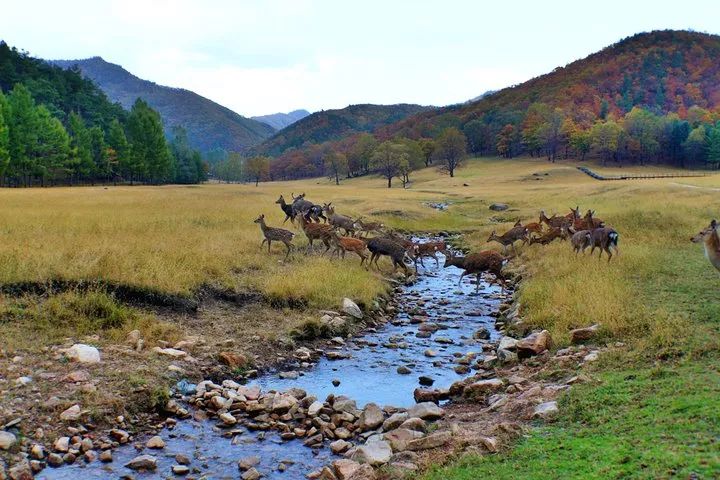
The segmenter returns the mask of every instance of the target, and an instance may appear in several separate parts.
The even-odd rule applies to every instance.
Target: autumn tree
[[[613,119],[609,119],[606,121],[599,121],[592,127],[591,132],[593,146],[599,150],[602,156],[604,164],[616,154],[618,149],[619,139],[622,129]]]
[[[347,157],[348,171],[366,174],[369,173],[371,165],[373,153],[377,144],[376,140],[371,134],[365,133],[361,133],[358,137],[355,143],[348,153]]]
[[[335,179],[336,185],[339,185],[339,176],[348,169],[348,161],[346,155],[341,153],[331,150],[324,155],[324,161],[325,169],[329,177]]]
[[[245,164],[245,174],[250,180],[255,182],[255,186],[258,186],[260,180],[266,177],[269,173],[270,163],[270,158],[263,156],[256,156],[247,160]]]
[[[497,137],[497,141],[496,148],[500,156],[508,159],[512,157],[512,149],[513,141],[515,134],[515,127],[511,124],[506,124],[501,130]]]
[[[419,145],[424,157],[424,162],[426,167],[431,165],[435,149],[436,149],[436,144],[434,140],[427,138],[423,138],[419,140]]]
[[[702,162],[706,153],[708,144],[708,139],[705,125],[700,124],[691,131],[683,145],[688,159],[692,162],[697,163]]]
[[[409,155],[405,146],[400,143],[390,141],[386,141],[377,146],[372,156],[372,167],[386,179],[388,188],[392,188],[392,179],[399,174],[404,162],[408,162]]]
[[[587,154],[592,149],[592,136],[590,130],[576,129],[570,134],[569,141],[570,146],[579,156],[581,161],[584,161]]]
[[[466,152],[467,140],[461,131],[454,127],[449,127],[444,130],[437,139],[437,147],[435,151],[435,156],[441,164],[441,170],[448,173],[450,177],[454,177],[455,170],[459,167],[466,156]]]

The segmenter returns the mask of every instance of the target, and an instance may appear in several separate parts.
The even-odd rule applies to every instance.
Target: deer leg
[[[272,241],[268,239],[268,253],[270,253],[271,242]]]
[[[436,268],[439,268],[439,261],[437,256],[436,253],[433,253],[432,257],[433,257],[436,263]]]
[[[462,286],[461,285],[462,280],[466,273],[466,271],[463,271],[460,276],[458,283],[458,286]]]
[[[313,254],[314,252],[313,244],[313,240],[312,238],[308,238],[309,244],[308,242],[308,246],[306,249],[306,256],[312,250]]]
[[[262,249],[264,245],[267,240],[268,239],[264,238],[261,243],[261,247]]]
[[[608,263],[609,263],[613,255],[611,251],[610,246],[606,246],[605,249],[608,255]]]
[[[325,251],[322,252],[321,256],[324,256],[329,250],[331,248],[329,243],[327,239],[323,239],[323,243],[326,247]]]
[[[476,274],[476,294],[477,292],[478,294],[481,281],[481,272],[480,272]]]
[[[285,242],[285,247],[286,245],[287,250],[285,258],[286,261],[291,251],[291,244],[289,242]]]
[[[511,243],[512,248],[514,253],[516,256],[518,255],[517,250],[515,246],[515,242]]]

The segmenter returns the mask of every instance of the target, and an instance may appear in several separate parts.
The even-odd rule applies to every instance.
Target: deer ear
[[[714,218],[712,221],[711,219],[710,225],[712,228],[716,228],[717,224],[717,222]]]

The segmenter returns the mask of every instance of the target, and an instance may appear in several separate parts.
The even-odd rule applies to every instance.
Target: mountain
[[[620,118],[638,106],[658,114],[676,113],[683,119],[693,105],[706,110],[716,110],[720,105],[720,36],[688,31],[674,31],[668,30],[636,34],[587,57],[515,86],[484,95],[476,101],[445,107],[410,117],[384,129],[382,135],[404,135],[415,138],[432,136],[439,124],[453,124],[461,128],[474,119],[492,127],[495,133],[506,124],[520,124],[533,103],[561,109],[565,115],[585,127],[591,126],[597,119]]]
[[[240,151],[258,144],[273,134],[276,130],[268,124],[244,117],[208,99],[188,90],[163,86],[138,78],[120,66],[110,63],[99,57],[78,60],[55,60],[51,63],[67,69],[77,66],[83,76],[92,80],[105,92],[110,99],[129,109],[137,98],[142,98],[162,116],[167,134],[173,126],[180,125],[187,130],[189,142],[192,147],[205,152],[217,148],[221,148],[230,151]]]
[[[251,117],[252,119],[269,125],[278,131],[310,115],[308,111],[303,109],[299,109],[288,113],[278,113]]]
[[[292,124],[274,135],[253,149],[258,153],[273,156],[279,156],[287,150],[313,144],[319,144],[329,141],[340,140],[356,133],[367,132],[373,132],[380,127],[395,123],[417,113],[431,111],[435,107],[431,107],[409,104],[383,105],[362,104],[352,105],[342,109],[328,110],[316,112]]]

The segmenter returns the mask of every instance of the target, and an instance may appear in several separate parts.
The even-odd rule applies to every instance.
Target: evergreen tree
[[[708,134],[707,145],[706,162],[710,168],[716,169],[720,168],[720,122],[713,127],[709,129]]]
[[[10,138],[9,133],[10,111],[10,105],[0,89],[0,178],[4,177],[10,162]]]
[[[38,141],[33,152],[34,160],[34,165],[33,174],[41,179],[41,184],[45,186],[45,181],[49,179],[54,180],[65,175],[70,152],[70,139],[67,132],[62,124],[57,118],[53,117],[47,108],[41,106],[37,108],[38,122]]]
[[[104,180],[110,179],[112,172],[110,165],[104,131],[99,126],[95,126],[89,129],[90,144],[91,150],[91,156],[93,163],[95,172],[98,177]]]
[[[183,127],[177,126],[173,128],[173,138],[170,144],[170,148],[174,161],[175,172],[174,173],[174,182],[185,184],[197,183],[201,181],[203,176],[203,171],[202,160],[199,153],[190,147],[186,130]]]
[[[132,167],[130,147],[123,127],[116,118],[110,124],[107,136],[108,154],[108,168],[112,176],[119,174],[130,178],[132,173]]]
[[[84,120],[75,112],[71,112],[69,116],[69,131],[71,138],[72,159],[70,163],[70,174],[76,175],[82,179],[88,179],[96,173],[96,169],[92,153],[92,141],[90,133],[85,124]]]
[[[141,99],[137,99],[132,108],[127,122],[128,140],[131,145],[131,158],[130,167],[131,175],[136,178],[145,176],[150,181],[154,183],[160,183],[169,179],[171,175],[172,159],[164,135],[160,115]]]
[[[37,135],[38,129],[38,113],[29,91],[25,86],[17,83],[8,97],[11,115],[9,125],[10,174],[20,178],[23,185],[27,185],[32,171],[34,158],[32,150],[38,141]]]

